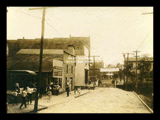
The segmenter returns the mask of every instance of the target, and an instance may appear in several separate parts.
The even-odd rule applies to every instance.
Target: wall
[[[75,79],[75,63],[74,62],[70,62],[70,59],[68,58],[73,58],[74,60],[72,61],[76,61],[75,60],[74,56],[70,55],[66,53],[65,52],[63,56],[64,58],[63,57],[64,61],[62,62],[64,62],[63,67],[64,65],[64,82],[62,83],[64,87],[65,86],[66,89],[66,83],[67,85],[66,77],[69,82],[70,78],[72,78],[72,82],[70,82],[70,89],[73,90],[74,89]],[[73,66],[73,72],[72,74],[71,66]],[[67,70],[67,64],[68,66],[68,73]]]
[[[84,86],[85,84],[85,64],[83,60],[84,59],[76,59],[76,63],[75,72],[75,86]],[[78,55],[75,57],[81,57],[79,58],[83,57],[85,56],[80,55],[82,56]]]

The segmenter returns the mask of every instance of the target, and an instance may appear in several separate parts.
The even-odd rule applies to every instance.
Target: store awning
[[[21,75],[37,75],[34,71],[28,70],[8,70],[7,73],[8,74]]]

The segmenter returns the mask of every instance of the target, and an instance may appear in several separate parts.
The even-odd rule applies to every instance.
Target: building
[[[85,85],[88,81],[89,70],[89,66],[88,59],[90,55],[90,37],[71,37],[71,34],[69,38],[49,38],[44,39],[43,44],[43,64],[45,64],[41,67],[48,70],[46,72],[48,75],[52,76],[52,70],[51,66],[55,63],[52,63],[54,58],[54,60],[59,60],[63,62],[63,77],[65,82],[62,82],[65,84],[69,81],[71,85],[71,89],[74,89],[74,86],[85,86]],[[12,63],[11,67],[16,66],[16,63],[19,64],[23,62],[24,64],[18,66],[22,66],[21,70],[22,69],[29,69],[25,67],[28,66],[29,61],[31,60],[30,64],[35,64],[33,65],[38,67],[39,59],[39,53],[40,53],[38,49],[40,48],[40,39],[28,39],[22,38],[24,39],[12,40],[7,40],[8,48],[8,55],[7,68],[10,69],[12,68],[8,67]],[[20,63],[18,63],[19,58],[21,58],[22,59]],[[24,56],[23,54],[24,52],[26,57],[23,61]],[[29,52],[32,51],[32,55],[27,53],[31,53]],[[34,68],[36,68],[31,65],[29,66]],[[56,76],[59,73],[55,73]],[[17,69],[17,67],[13,68]],[[35,70],[33,69],[33,71],[37,71]],[[59,80],[60,78],[57,77]],[[13,65],[14,62],[15,65]]]
[[[72,54],[68,52],[61,49],[43,49],[42,69],[42,78],[43,76],[41,83],[43,86],[43,88],[44,92],[48,84],[50,84],[52,81],[55,85],[56,84],[60,85],[60,92],[64,92],[66,87],[66,82],[67,82],[65,78],[67,77],[71,78],[71,85],[72,89],[74,88],[75,74],[75,63],[67,63],[68,58],[71,57],[75,59],[75,56]],[[12,58],[11,56],[7,62],[7,70],[11,71],[18,70],[29,70],[33,71],[37,73],[38,76],[39,72],[39,59],[40,49],[20,49]],[[69,45],[68,49],[71,49]],[[31,82],[33,82],[32,79]],[[39,81],[38,80],[34,80],[37,81]],[[36,78],[38,79],[38,77]]]
[[[102,75],[101,74],[100,69],[104,67],[104,63],[103,60],[101,60],[97,61],[99,60],[95,61],[95,68],[94,65],[94,60],[91,64],[90,62],[90,68],[89,75],[92,82],[94,78],[95,75],[97,81],[97,79],[102,79]]]
[[[140,71],[140,66],[143,65],[145,64],[143,63],[148,63],[146,64],[150,65],[150,72],[154,71],[153,70],[153,57],[138,57],[137,60],[137,75],[139,79]],[[132,66],[131,67],[130,71],[136,73],[136,58],[134,57],[130,57],[128,60],[128,65]],[[124,61],[125,66],[127,66],[127,59],[125,59],[125,63]],[[130,77],[128,81],[128,82],[132,82],[130,79]],[[148,80],[151,81],[149,80],[153,81],[154,80],[149,78]],[[144,79],[143,82],[146,82],[146,79]]]
[[[102,80],[110,80],[114,78],[116,80],[120,79],[119,78],[119,73],[118,75],[119,71],[119,68],[115,67],[111,68],[102,68],[100,69],[101,75]]]

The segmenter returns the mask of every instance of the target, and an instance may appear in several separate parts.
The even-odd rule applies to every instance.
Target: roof
[[[20,50],[15,54],[40,54],[40,49],[22,49]],[[43,49],[43,54],[52,54],[50,55],[57,54],[62,54],[65,52],[63,50],[59,49]]]
[[[68,47],[68,45],[73,45],[75,48],[75,55],[84,55],[84,51],[82,46],[85,45],[90,51],[90,37],[72,37],[68,38],[45,38],[43,41],[43,49],[67,49]],[[15,55],[16,51],[17,52],[21,49],[35,49],[35,50],[39,48],[40,48],[40,40],[42,39],[38,38],[40,39],[25,39],[11,40],[7,40],[8,45],[9,49],[9,54],[11,55]]]
[[[12,60],[12,59],[10,61],[7,61],[7,69],[10,70],[31,70],[37,72],[39,71],[39,55],[16,55],[13,59],[17,59],[16,60]],[[53,68],[53,60],[56,59],[61,60],[62,62],[63,58],[63,54],[61,55],[43,55],[42,64],[42,72],[51,72]]]
[[[37,75],[34,71],[28,70],[9,70],[8,69],[7,74],[13,74],[16,75],[14,74],[21,75]]]

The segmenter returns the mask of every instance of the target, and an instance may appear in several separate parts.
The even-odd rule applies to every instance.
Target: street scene
[[[7,23],[6,27],[7,29],[6,52],[7,63],[6,70],[7,77],[6,84],[7,87],[6,92],[6,114],[17,114],[15,113],[25,114],[60,113],[146,113],[150,114],[154,113],[154,104],[153,100],[154,96],[153,75],[153,66],[154,62],[153,53],[153,6],[131,7],[65,7],[61,6],[55,7],[22,7],[6,6]]]

